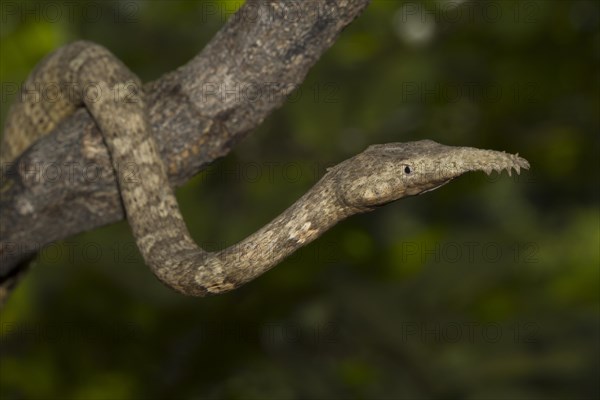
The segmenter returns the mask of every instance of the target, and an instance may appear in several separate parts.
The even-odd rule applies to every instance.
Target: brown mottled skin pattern
[[[145,261],[160,280],[170,287],[184,294],[198,296],[220,293],[236,288],[262,274],[300,247],[314,240],[339,221],[354,214],[370,211],[389,202],[435,189],[466,172],[480,170],[486,172],[528,168],[528,162],[517,155],[465,147],[450,147],[428,140],[406,143],[394,143],[371,146],[363,152],[329,169],[319,182],[290,207],[268,224],[238,244],[217,252],[207,252],[198,247],[191,238],[180,213],[173,191],[168,182],[165,165],[159,156],[148,117],[141,84],[137,77],[107,50],[96,44],[80,41],[61,48],[42,61],[27,80],[25,87],[60,87],[62,92],[51,102],[42,101],[34,95],[23,95],[10,111],[6,122],[0,158],[2,163],[12,161],[33,142],[49,132],[78,108],[85,106],[102,132],[118,177],[120,193],[135,240]],[[121,166],[134,164],[139,179],[132,179]]]

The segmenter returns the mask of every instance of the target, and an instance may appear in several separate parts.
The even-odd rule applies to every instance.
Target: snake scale
[[[300,247],[314,240],[338,222],[352,215],[369,211],[395,200],[433,190],[466,172],[480,170],[486,172],[529,168],[528,162],[519,156],[497,151],[447,146],[428,140],[405,143],[391,143],[371,146],[361,153],[333,167],[304,195],[275,219],[239,243],[218,252],[203,251],[191,238],[180,212],[148,120],[148,113],[140,80],[108,50],[97,44],[85,41],[78,41],[60,48],[41,61],[24,83],[21,95],[10,109],[5,125],[0,157],[2,163],[14,162],[31,144],[52,131],[79,108],[85,107],[96,122],[111,156],[111,161],[117,175],[119,190],[127,219],[138,247],[146,263],[162,282],[181,293],[196,296],[219,293],[234,289],[262,274]],[[51,86],[60,89],[60,94],[45,102],[36,90]],[[129,179],[122,165],[133,165],[142,180]]]

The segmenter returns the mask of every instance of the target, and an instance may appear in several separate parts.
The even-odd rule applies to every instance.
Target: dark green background
[[[429,138],[444,143],[519,152],[531,162],[531,170],[513,178],[471,174],[427,195],[411,198],[345,221],[265,275],[233,293],[203,299],[185,298],[162,286],[140,260],[125,221],[74,237],[46,249],[1,315],[0,398],[9,399],[225,398],[229,399],[344,398],[569,399],[599,397],[599,214],[598,205],[600,9],[594,1],[558,1],[422,2],[374,1],[317,63],[298,92],[232,152],[178,191],[179,202],[195,239],[209,250],[235,243],[270,220],[307,190],[326,168],[364,149],[369,144]],[[41,57],[67,42],[84,38],[106,46],[145,80],[154,80],[195,56],[241,2],[144,1],[140,2],[2,2],[1,46],[2,117],[14,97],[7,94],[9,86],[20,83]],[[429,32],[432,36],[416,43],[406,32]]]

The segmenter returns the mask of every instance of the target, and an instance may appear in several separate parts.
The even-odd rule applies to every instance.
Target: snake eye
[[[404,171],[406,174],[410,174],[412,171],[411,167],[407,165],[406,165],[404,169]]]

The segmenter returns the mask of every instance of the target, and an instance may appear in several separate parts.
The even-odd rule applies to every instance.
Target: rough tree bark
[[[231,18],[203,50],[187,64],[144,86],[149,103],[151,124],[168,169],[170,181],[175,186],[181,185],[214,160],[225,155],[272,111],[282,105],[288,95],[302,82],[310,68],[335,41],[340,32],[362,12],[371,0],[354,0],[342,1],[320,0],[311,2],[248,1]],[[25,261],[47,244],[124,218],[116,181],[107,151],[95,124],[86,110],[82,109],[62,124],[49,135],[35,144],[12,164],[2,166],[0,188],[0,288],[27,265]],[[131,166],[132,178],[143,179],[135,176],[135,166]]]

